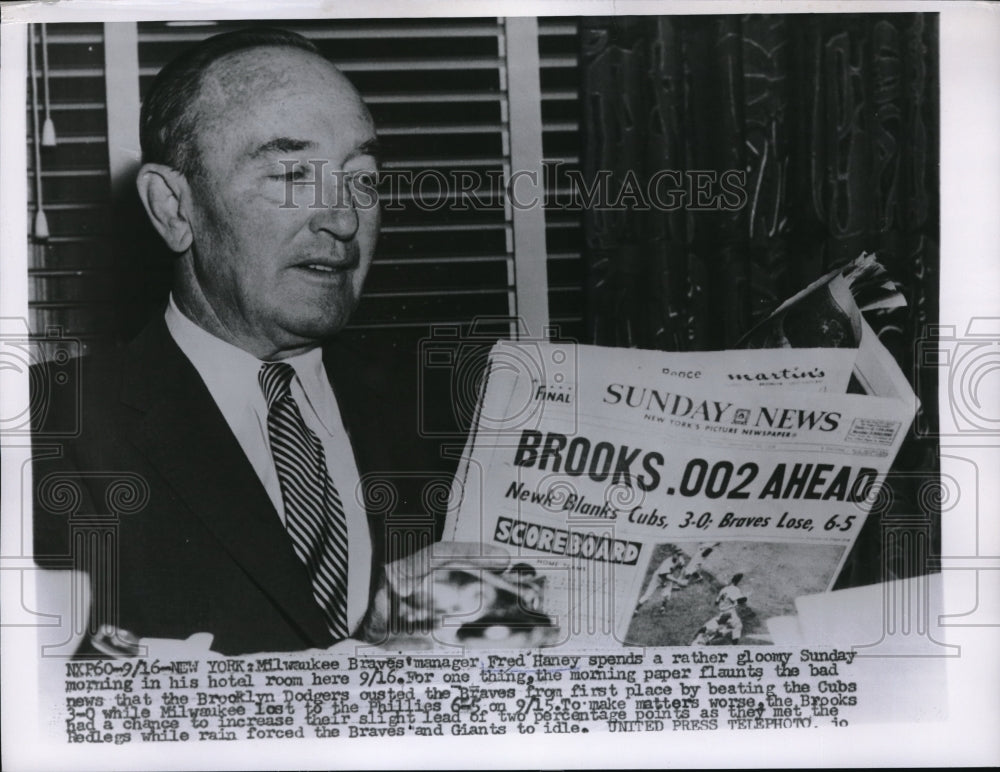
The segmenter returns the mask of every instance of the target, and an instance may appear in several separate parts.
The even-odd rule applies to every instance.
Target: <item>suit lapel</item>
[[[383,516],[373,514],[368,504],[368,483],[373,475],[383,475],[399,465],[391,458],[391,449],[380,438],[376,427],[384,424],[386,417],[385,410],[387,406],[380,384],[367,369],[362,353],[343,344],[340,339],[335,339],[323,349],[323,361],[355,459],[362,488],[372,545],[371,574],[372,578],[369,589],[369,604],[370,608],[379,588],[382,569],[386,559],[386,524]]]
[[[133,344],[135,356],[129,359],[131,371],[125,374],[122,400],[145,412],[134,428],[133,441],[192,511],[214,535],[221,546],[313,645],[326,645],[331,641],[318,607],[312,599],[312,589],[303,566],[295,556],[290,541],[261,482],[193,365],[175,344],[160,317]]]
[[[368,473],[386,472],[385,466],[393,461],[391,443],[384,442],[384,432],[401,429],[401,427],[387,428],[386,423],[394,406],[384,384],[385,373],[378,370],[378,366],[368,361],[363,352],[347,346],[337,338],[323,349],[324,366],[335,395],[345,429],[348,433],[362,481]]]

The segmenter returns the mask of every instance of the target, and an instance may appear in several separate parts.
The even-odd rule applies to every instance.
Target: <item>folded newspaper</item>
[[[533,571],[540,589],[533,608],[554,620],[549,643],[587,646],[771,643],[766,620],[794,613],[796,597],[830,589],[864,522],[877,487],[884,480],[912,421],[917,399],[898,366],[861,315],[855,300],[856,283],[884,282],[876,262],[865,255],[843,271],[833,272],[791,299],[748,335],[745,350],[673,353],[558,343],[501,341],[492,348],[474,423],[456,480],[458,500],[446,523],[444,539],[500,545]],[[893,304],[891,286],[885,283],[880,304]],[[851,376],[864,393],[847,393]]]

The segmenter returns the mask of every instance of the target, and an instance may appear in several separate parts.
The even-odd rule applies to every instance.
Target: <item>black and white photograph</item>
[[[795,614],[794,598],[826,590],[820,578],[840,561],[840,550],[829,545],[791,544],[731,541],[724,546],[719,542],[682,545],[662,544],[654,552],[646,582],[631,619],[628,638],[630,643],[654,646],[721,645],[733,644],[764,645],[775,643],[767,625],[770,619]]]
[[[1000,761],[992,683],[1000,619],[1000,549],[996,513],[1000,381],[997,240],[1000,22],[985,3],[652,3],[349,7],[344,3],[108,5],[81,2],[7,4],[0,26],[2,125],[2,519],[4,766],[13,769],[426,767],[471,764],[472,741],[497,751],[476,766],[649,766],[978,764]],[[947,737],[969,738],[950,759]]]

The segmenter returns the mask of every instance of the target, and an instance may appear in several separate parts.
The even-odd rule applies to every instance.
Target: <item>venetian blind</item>
[[[103,24],[61,24],[47,26],[47,57],[42,52],[41,26],[33,25],[36,68],[38,154],[40,158],[42,207],[50,236],[40,239],[30,232],[28,258],[30,327],[40,335],[53,328],[80,340],[85,349],[94,342],[111,334],[113,323],[113,304],[109,292],[112,263],[110,245],[110,197],[105,100]],[[38,204],[35,181],[35,157],[30,74],[29,70],[27,117],[29,229],[35,220]],[[41,146],[43,123],[46,117],[44,64],[47,59],[50,113],[56,136],[56,146]]]
[[[386,203],[380,244],[363,300],[347,332],[365,341],[380,339],[394,347],[415,344],[437,324],[463,325],[476,316],[507,317],[515,310],[511,212],[496,181],[509,174],[510,140],[503,22],[501,18],[284,21],[280,25],[308,36],[350,76],[372,109],[384,148],[384,169],[421,181],[418,189],[403,183]],[[136,262],[128,252],[146,253],[159,245],[145,244],[122,224],[123,213],[142,219],[140,210],[110,200],[102,24],[51,24],[47,26],[52,114],[58,129],[58,146],[41,149],[42,187],[50,234],[47,240],[31,239],[31,326],[38,332],[55,325],[88,343],[113,340],[135,331],[122,322],[141,314],[167,285],[169,264]],[[545,156],[576,165],[576,25],[573,20],[542,20],[539,31]],[[553,320],[573,335],[580,329],[580,275],[579,214],[547,209],[548,271]],[[189,24],[146,22],[137,24],[140,95],[164,63],[195,41],[245,23]],[[484,182],[464,194],[473,206],[457,207],[454,180],[468,172]],[[125,285],[114,275],[135,273]],[[37,84],[43,93],[41,67]],[[34,215],[34,192],[29,204]]]

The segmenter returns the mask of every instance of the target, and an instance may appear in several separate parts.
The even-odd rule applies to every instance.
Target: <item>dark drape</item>
[[[710,350],[730,347],[775,305],[827,271],[866,252],[875,252],[907,299],[907,307],[867,317],[914,384],[925,405],[915,424],[925,432],[936,425],[936,372],[921,373],[914,365],[914,344],[937,319],[938,283],[937,16],[932,14],[583,18],[581,24],[582,171],[584,180],[604,179],[610,194],[604,206],[588,206],[584,215],[587,331],[590,343],[669,350]],[[934,514],[917,508],[919,480],[906,481],[882,518],[870,518],[843,581],[850,584],[924,571],[928,561],[882,553],[892,517],[917,518],[924,554],[936,551],[938,529]],[[901,452],[895,468],[932,478],[938,466],[936,444],[913,433]]]

